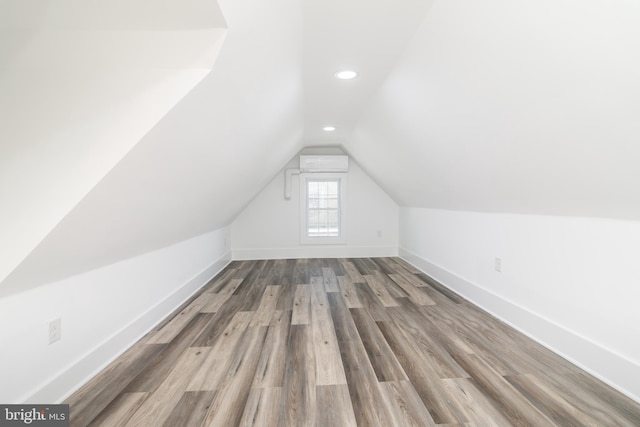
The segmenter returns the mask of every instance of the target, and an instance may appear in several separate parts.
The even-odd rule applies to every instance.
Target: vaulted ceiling
[[[0,293],[10,293],[150,251],[226,225],[297,152],[305,146],[340,145],[402,206],[467,210],[640,219],[640,83],[640,5],[630,0],[463,1],[459,0],[168,0],[161,2],[146,0],[0,0],[0,201]],[[357,79],[337,81],[333,73],[346,68],[358,70]],[[326,124],[338,128],[332,133],[321,131]]]

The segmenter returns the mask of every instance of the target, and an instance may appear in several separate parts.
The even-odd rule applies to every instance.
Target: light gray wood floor
[[[386,426],[640,426],[640,405],[629,399],[478,308],[398,258],[285,260],[233,262],[192,299],[70,398],[71,424],[75,426]]]

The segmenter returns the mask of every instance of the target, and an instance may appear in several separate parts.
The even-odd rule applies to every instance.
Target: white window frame
[[[300,240],[301,244],[344,244],[347,242],[346,235],[346,190],[347,173],[302,173],[300,176]],[[339,180],[339,219],[340,225],[339,232],[339,236],[329,237],[324,236],[320,237],[308,235],[307,196],[308,180],[314,181],[333,180]]]

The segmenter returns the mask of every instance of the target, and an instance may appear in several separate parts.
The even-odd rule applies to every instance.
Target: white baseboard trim
[[[123,353],[176,309],[190,298],[231,262],[231,253],[227,252],[177,289],[163,300],[142,314],[128,325],[117,332],[74,362],[69,367],[24,400],[26,402],[42,402],[59,403],[71,395]]]
[[[425,273],[460,295],[562,357],[634,400],[640,402],[640,365],[609,349],[600,344],[530,310],[491,292],[403,248],[399,248],[399,256]]]
[[[398,256],[398,248],[395,246],[358,246],[360,247],[335,245],[336,246],[320,246],[310,245],[290,248],[267,248],[245,249],[232,249],[232,260],[286,259],[315,258],[350,258],[373,257],[389,257]]]

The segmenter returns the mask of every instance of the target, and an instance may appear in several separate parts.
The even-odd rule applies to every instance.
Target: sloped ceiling
[[[26,0],[0,2],[0,118],[0,199],[3,203],[0,224],[0,281],[22,261],[73,207],[140,139],[174,104],[209,72],[225,34],[223,18],[216,4],[205,4],[203,0],[169,1],[149,13],[142,1],[117,1],[113,4],[128,13],[114,13],[105,2],[70,0],[53,1]]]
[[[436,1],[395,67],[363,114],[346,147],[400,205],[443,209],[640,219],[640,3],[622,0],[503,1],[495,0],[476,2],[451,0]]]
[[[114,262],[225,226],[296,152],[306,145],[341,144],[401,206],[640,219],[640,173],[636,166],[640,151],[640,25],[639,3],[625,0],[544,0],[539,2],[435,0],[326,0],[233,0],[176,2],[161,14],[141,13],[164,7],[148,0],[109,2],[99,14],[79,0],[58,12],[58,2],[45,2],[28,12],[5,0],[0,11],[12,11],[14,19],[3,19],[2,28],[23,36],[4,43],[2,89],[13,92],[2,105],[2,115],[12,124],[4,134],[0,153],[3,214],[1,219],[3,270],[9,277],[0,284],[0,294],[14,292]],[[145,124],[131,131],[108,113],[114,86],[84,79],[71,98],[63,96],[82,74],[85,61],[62,56],[76,68],[49,67],[45,62],[56,59],[47,45],[29,55],[32,39],[50,24],[91,35],[90,41],[111,40],[109,61],[126,65],[139,60],[140,50],[128,50],[121,31],[136,28],[159,32],[168,29],[207,52],[220,52],[208,66],[197,66],[196,50],[175,41],[148,49],[149,61],[179,61],[185,70],[204,69],[190,93],[168,90],[169,75],[120,87],[123,99],[137,99],[136,93],[172,95],[171,109],[148,117],[144,111],[119,109],[122,117]],[[80,141],[107,142],[71,145],[55,131],[61,117],[71,117],[66,129]],[[333,72],[350,67],[361,73],[354,81],[333,80]],[[56,41],[54,52],[67,45],[84,54],[73,33]],[[15,65],[18,57],[40,62],[26,74]],[[197,31],[225,27],[222,43]],[[85,123],[102,123],[93,136],[85,134]],[[104,50],[88,61],[105,67]],[[320,131],[327,124],[338,127],[331,135]],[[68,22],[70,10],[85,19]],[[132,3],[139,19],[128,18]],[[105,95],[91,103],[96,91]],[[102,34],[104,27],[120,31]],[[146,68],[176,69],[167,65]],[[63,97],[66,110],[57,106]]]
[[[226,225],[274,173],[302,147],[302,97],[300,67],[300,8],[290,1],[247,1],[219,2],[228,27],[225,40],[211,72],[133,147],[54,228],[4,282],[0,291],[13,292],[62,278],[169,245]]]
[[[309,145],[315,143],[325,143],[330,140],[343,142],[349,139],[360,116],[394,67],[397,60],[402,56],[406,46],[413,36],[418,26],[433,3],[433,0],[374,0],[324,1],[302,0],[304,21],[303,32],[303,76],[305,124],[305,143]],[[332,77],[338,70],[356,70],[360,75],[353,81],[340,81]],[[328,134],[321,129],[328,125],[336,127],[336,131]]]

